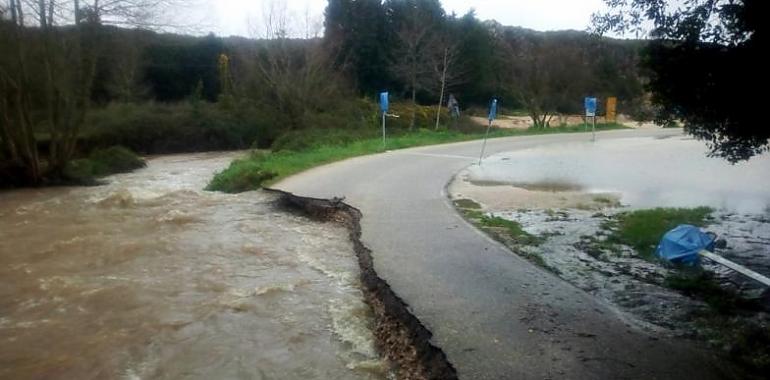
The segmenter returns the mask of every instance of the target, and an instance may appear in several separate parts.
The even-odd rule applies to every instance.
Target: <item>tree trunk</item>
[[[74,0],[74,9],[75,25],[79,25],[80,23],[80,11],[79,0]]]
[[[46,11],[45,0],[38,0],[39,23],[42,29],[46,29],[47,25]]]
[[[9,6],[10,8],[11,16],[11,20],[14,25],[17,25],[17,12],[15,0],[10,0]]]
[[[436,121],[434,130],[437,130],[439,126],[440,120],[440,113],[443,101],[445,88],[447,68],[447,60],[448,48],[445,48],[444,53],[443,62],[442,77],[441,84],[440,97],[437,108]]]
[[[412,112],[410,125],[409,130],[413,132],[416,122],[417,107],[416,98],[416,89],[414,83],[415,80],[413,80],[413,84],[411,92],[412,108]]]

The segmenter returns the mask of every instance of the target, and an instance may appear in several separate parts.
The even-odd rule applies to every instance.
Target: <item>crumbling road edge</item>
[[[393,291],[385,280],[379,277],[374,268],[371,250],[361,242],[361,211],[337,199],[332,200],[303,197],[279,190],[265,188],[264,190],[279,195],[278,205],[288,209],[300,211],[311,218],[326,222],[330,221],[344,225],[349,230],[349,237],[354,246],[360,269],[360,279],[365,299],[375,315],[375,335],[379,348],[395,366],[399,379],[432,380],[450,380],[457,379],[456,371],[446,357],[444,352],[430,343],[432,334],[409,310],[409,306]]]

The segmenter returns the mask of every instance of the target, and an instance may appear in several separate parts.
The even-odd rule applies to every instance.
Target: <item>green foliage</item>
[[[711,343],[724,351],[730,357],[761,376],[770,370],[770,328],[766,325],[760,324],[750,320],[735,318],[735,316],[762,309],[758,301],[742,298],[737,292],[722,287],[709,272],[698,269],[694,270],[690,269],[667,277],[665,281],[666,286],[680,291],[687,295],[705,301],[709,306],[709,310],[698,315],[699,333]]]
[[[215,104],[201,102],[196,104],[183,103],[171,104],[148,103],[142,104],[112,104],[106,107],[92,110],[87,117],[87,126],[84,132],[83,142],[86,147],[105,147],[115,145],[123,145],[133,150],[148,154],[234,149],[242,149],[250,146],[256,141],[258,146],[268,146],[279,132],[281,126],[273,123],[273,111],[260,109],[247,105],[231,110],[225,109]]]
[[[608,242],[625,244],[634,248],[643,257],[652,257],[655,248],[664,234],[678,225],[683,224],[689,224],[697,226],[705,226],[708,222],[713,209],[706,207],[696,208],[660,208],[639,210],[618,214],[615,220],[608,225],[613,230],[608,238]]]
[[[271,147],[272,151],[296,151],[294,152],[305,151],[314,148],[318,148],[322,146],[344,146],[368,138],[375,138],[378,133],[377,129],[373,128],[353,130],[339,129],[319,129],[313,128],[309,129],[287,132],[274,141]]]
[[[146,167],[146,162],[129,149],[121,146],[114,146],[109,148],[96,150],[90,154],[89,158],[93,165],[93,175],[100,176],[112,174],[129,172],[136,169]]]
[[[537,245],[542,243],[542,239],[536,236],[530,234],[523,230],[520,223],[495,216],[491,216],[483,215],[479,221],[479,224],[484,227],[498,228],[504,230],[511,239],[518,244],[527,245]]]
[[[750,306],[750,302],[741,299],[739,295],[733,291],[721,287],[712,274],[702,270],[695,270],[689,272],[685,271],[669,276],[665,279],[665,285],[673,289],[678,290],[684,294],[702,299],[716,312],[724,314],[734,312],[738,309]]]
[[[454,201],[455,208],[456,207],[461,209],[472,210],[478,210],[482,208],[481,205],[474,201],[470,199],[458,199]]]
[[[606,0],[608,11],[593,15],[594,28],[598,33],[613,32],[619,34],[651,28],[650,38],[644,52],[642,67],[649,77],[648,89],[652,92],[652,102],[658,110],[657,120],[660,125],[675,121],[684,121],[686,131],[709,144],[713,155],[722,157],[732,162],[748,159],[770,149],[770,130],[766,127],[762,112],[755,112],[764,108],[764,98],[760,96],[725,96],[725,94],[744,94],[747,84],[765,76],[766,68],[761,58],[766,53],[768,25],[764,17],[770,9],[769,2],[762,0],[724,1],[702,0],[689,0],[686,7],[673,7],[671,2],[654,0],[616,1]]]
[[[155,38],[156,42],[146,48],[144,56],[144,80],[157,100],[166,102],[183,100],[192,94],[194,90],[200,92],[196,95],[208,101],[216,101],[221,90],[220,85],[218,67],[219,55],[225,52],[224,41],[212,34],[205,37],[193,39],[186,37],[178,37],[170,41],[165,41]]]
[[[388,23],[386,9],[380,0],[361,0],[357,1],[343,0],[330,0],[325,11],[325,27],[324,44],[330,48],[339,49],[337,66],[348,68],[350,76],[358,83],[358,89],[361,94],[374,94],[386,88],[390,82],[388,64],[393,40],[392,31],[388,29]]]
[[[146,166],[146,162],[129,149],[119,146],[115,146],[104,149],[99,149],[94,151],[86,158],[71,160],[65,169],[63,175],[64,182],[72,182],[82,184],[95,184],[97,178],[113,174],[129,172]]]
[[[259,189],[265,181],[273,178],[277,175],[272,172],[264,170],[261,166],[261,160],[259,156],[253,156],[250,158],[237,160],[233,161],[227,169],[217,174],[207,186],[205,190],[213,190],[231,193],[237,193]]]

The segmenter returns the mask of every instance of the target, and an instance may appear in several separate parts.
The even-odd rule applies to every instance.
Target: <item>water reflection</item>
[[[722,159],[706,157],[704,144],[681,136],[667,139],[634,138],[552,145],[501,154],[488,158],[481,167],[476,166],[469,168],[469,180],[474,183],[541,184],[560,184],[560,188],[581,189],[594,193],[622,193],[622,203],[635,207],[691,207],[704,205],[742,213],[763,213],[770,203],[770,154],[764,154],[749,161],[732,165]]]

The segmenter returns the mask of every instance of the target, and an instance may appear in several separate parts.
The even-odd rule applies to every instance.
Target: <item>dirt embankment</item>
[[[529,129],[532,125],[532,119],[528,116],[513,116],[501,115],[491,123],[494,127],[506,129]],[[550,126],[568,125],[566,126],[583,125],[586,123],[585,117],[580,115],[555,115],[550,122]],[[616,122],[634,128],[659,128],[653,122],[643,122],[636,121],[625,115],[618,115]],[[487,117],[471,116],[471,120],[480,125],[486,126],[488,122]],[[608,121],[603,117],[598,117],[596,123],[605,123]]]
[[[350,232],[349,236],[354,246],[360,268],[360,278],[366,301],[372,309],[375,316],[375,334],[380,350],[394,366],[398,379],[413,380],[450,380],[457,379],[456,371],[448,361],[444,352],[430,343],[431,333],[409,310],[408,305],[394,293],[386,281],[380,278],[374,269],[371,251],[361,242],[360,211],[337,199],[329,200],[303,197],[278,190],[264,189],[281,195],[278,204],[290,210],[298,211],[314,219],[322,221],[339,223],[346,226]]]

